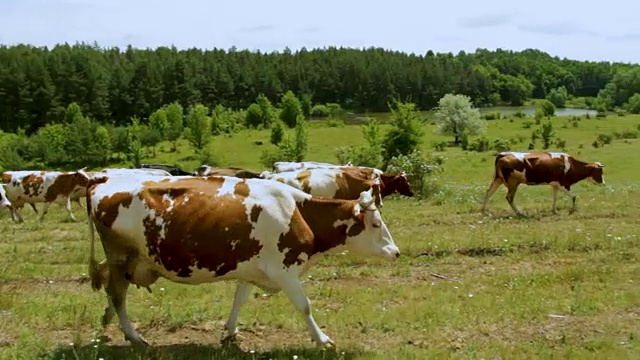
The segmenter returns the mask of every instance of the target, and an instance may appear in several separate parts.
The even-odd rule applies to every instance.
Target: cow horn
[[[596,165],[601,168],[605,167],[602,163],[598,162],[595,162]]]

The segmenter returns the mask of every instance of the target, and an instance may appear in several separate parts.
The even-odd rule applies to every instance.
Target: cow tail
[[[89,229],[89,238],[90,242],[89,247],[89,274],[91,281],[91,285],[94,290],[99,290],[102,286],[102,279],[95,256],[95,233],[92,215],[92,207],[91,202],[90,189],[98,183],[106,181],[106,179],[97,181],[87,175],[84,171],[80,170],[81,173],[88,178],[88,182],[86,186],[86,197],[87,217],[87,221]]]
[[[506,184],[507,181],[506,180],[503,173],[502,172],[502,167],[498,164],[499,160],[504,156],[500,155],[496,157],[494,164],[494,179],[500,179]]]

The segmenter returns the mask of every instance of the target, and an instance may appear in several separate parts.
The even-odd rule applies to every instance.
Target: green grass
[[[235,359],[322,359],[528,358],[631,359],[640,357],[640,245],[638,239],[640,220],[640,139],[617,140],[601,149],[590,146],[598,134],[637,128],[639,116],[611,116],[606,119],[582,119],[577,127],[562,128],[567,119],[553,118],[558,136],[568,141],[566,150],[581,159],[605,163],[605,188],[583,182],[573,188],[578,197],[578,212],[568,215],[569,199],[560,197],[558,215],[551,215],[551,188],[521,186],[515,201],[530,217],[516,218],[504,199],[506,190],[502,187],[489,204],[490,217],[480,216],[478,203],[492,178],[492,153],[466,153],[455,147],[444,151],[445,171],[437,180],[441,191],[429,201],[400,198],[386,200],[383,215],[403,255],[397,263],[329,254],[310,270],[304,285],[318,323],[337,344],[337,353],[315,349],[302,319],[282,293],[265,297],[258,289],[240,313],[240,350],[222,348],[219,343],[232,302],[234,286],[231,282],[188,287],[161,279],[153,287],[153,293],[133,288],[129,293],[129,316],[153,347],[145,351],[130,349],[114,323],[104,332],[111,340],[100,339],[100,318],[106,303],[104,292],[93,292],[87,280],[88,232],[82,208],[72,205],[79,223],[68,222],[62,207],[54,206],[41,226],[28,206],[23,209],[25,224],[13,224],[5,210],[0,217],[0,359],[53,359],[194,359],[198,358]],[[268,143],[268,131],[247,131],[228,138],[216,138],[210,147],[224,164],[259,169],[259,153],[269,145],[253,145],[257,139]],[[364,143],[359,127],[328,128],[312,127],[309,160],[334,162],[333,147]],[[532,129],[524,129],[520,119],[489,121],[488,138],[524,136],[528,139],[512,150],[526,150]],[[159,151],[157,157],[146,162],[179,163],[191,171],[197,164],[197,160],[181,161],[191,155],[183,143],[178,153]],[[431,152],[431,142],[451,139],[433,133],[433,125],[425,125],[424,150]]]

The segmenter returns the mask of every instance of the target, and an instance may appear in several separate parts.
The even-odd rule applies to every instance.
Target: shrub
[[[500,138],[496,138],[493,143],[492,148],[496,151],[500,152],[504,151],[508,151],[510,148],[510,147],[509,143]]]
[[[604,145],[605,144],[611,144],[613,138],[614,137],[610,134],[601,133],[597,135],[596,141]]]
[[[475,140],[474,142],[470,144],[469,149],[470,151],[483,152],[491,150],[491,145],[489,139],[485,136],[483,135]]]
[[[442,151],[446,151],[445,150],[448,145],[449,144],[445,141],[434,141],[432,144],[434,150],[442,152]]]
[[[340,119],[337,119],[333,117],[329,117],[329,119],[327,119],[326,124],[329,127],[344,127],[345,125],[345,121]]]
[[[416,197],[421,198],[427,198],[434,193],[438,186],[436,180],[431,177],[443,171],[442,165],[444,161],[443,157],[435,156],[425,157],[419,150],[415,149],[409,155],[399,155],[391,158],[386,169],[387,172],[397,173],[403,171],[406,173]]]
[[[559,138],[556,140],[556,144],[557,148],[562,149],[566,149],[566,140]]]
[[[531,128],[534,123],[533,121],[527,120],[522,123],[522,127],[526,129],[527,129]]]
[[[626,139],[637,139],[639,134],[638,135],[638,131],[631,129],[626,129],[628,130],[624,130],[621,135],[621,138]]]
[[[314,117],[327,117],[330,115],[330,111],[328,107],[322,104],[318,104],[313,106],[311,110],[310,115]]]
[[[498,112],[489,112],[484,115],[484,118],[487,120],[494,120],[499,119],[501,118],[501,114]]]

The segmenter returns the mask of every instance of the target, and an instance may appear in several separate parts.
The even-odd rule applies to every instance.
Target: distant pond
[[[481,113],[484,114],[494,112],[498,112],[505,116],[510,115],[519,111],[523,112],[527,116],[534,117],[536,106],[523,106],[517,107],[513,107],[491,107],[479,108]],[[594,117],[598,111],[578,108],[556,108],[555,113],[556,116],[583,116],[587,114]],[[343,119],[348,124],[361,124],[366,122],[367,114],[355,113],[348,113]],[[391,113],[386,112],[384,113],[369,113],[368,116],[375,118],[382,122],[390,120]],[[325,120],[320,118],[316,119],[311,118],[311,121],[320,121]],[[422,115],[428,115],[430,111],[422,111]]]
[[[519,111],[523,112],[528,116],[533,116],[535,113],[536,106],[522,106],[520,107],[494,107],[480,108],[481,113],[499,112],[504,115],[510,115]],[[555,108],[555,116],[582,116],[588,114],[591,116],[595,116],[597,113],[597,111],[593,110],[577,108]]]

